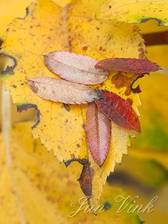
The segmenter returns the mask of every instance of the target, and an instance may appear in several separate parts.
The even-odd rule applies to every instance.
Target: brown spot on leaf
[[[119,88],[126,87],[125,93],[126,95],[130,95],[131,91],[131,86],[133,78],[134,80],[134,75],[121,73],[118,73],[112,77],[112,82],[115,86],[115,87],[119,89]]]
[[[86,51],[88,48],[88,46],[85,46],[81,48],[83,49],[81,50]]]
[[[116,88],[121,88],[125,86],[128,86],[130,84],[130,80],[128,76],[121,73],[118,73],[112,77],[112,82],[115,84]]]
[[[33,92],[36,93],[38,92],[38,88],[35,83],[34,81],[30,80],[28,80],[28,83]]]
[[[68,110],[68,113],[71,109],[70,105],[69,104],[65,104],[65,102],[63,105],[67,112]]]

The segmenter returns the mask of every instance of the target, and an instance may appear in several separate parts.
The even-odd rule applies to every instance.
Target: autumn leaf
[[[88,56],[78,55],[73,53],[67,52],[52,52],[45,56],[45,63],[51,72],[52,72],[58,75],[62,78],[69,81],[77,83],[86,84],[97,84],[101,83],[107,79],[108,72],[103,72],[103,71],[99,69],[95,69],[95,64],[96,66],[97,62],[95,59],[87,57]]]
[[[122,58],[113,58],[109,59],[105,59],[101,61],[98,62],[95,67],[101,69],[105,71],[123,72],[130,73],[139,74],[144,74],[157,71],[162,69],[157,65],[158,64],[153,63],[146,59]]]
[[[122,1],[114,0],[106,0],[101,2],[101,4],[102,4],[98,10],[97,14],[97,18],[110,20],[114,19],[120,21],[130,23],[140,23],[145,22],[151,19],[155,19],[161,25],[167,26],[168,24],[168,18],[167,14],[168,8],[167,0],[155,0],[157,1],[150,0],[146,1],[138,0],[120,0]]]
[[[39,96],[44,99],[50,100],[56,102],[61,102],[67,104],[83,104],[94,101],[99,98],[98,97],[97,92],[94,90],[84,85],[69,82],[64,80],[60,80],[52,78],[39,77],[37,78],[30,78],[28,79],[28,83],[31,89]]]
[[[106,158],[110,147],[111,127],[111,121],[103,114],[98,111],[96,104],[95,105],[94,103],[89,105],[87,111],[85,128],[88,147],[90,151],[95,162],[100,166],[103,164]]]
[[[86,134],[84,128],[86,121],[86,105],[67,105],[60,103],[56,103],[42,99],[31,90],[27,83],[28,79],[40,77],[60,79],[60,78],[48,70],[44,62],[43,56],[51,52],[66,51],[90,57],[98,61],[108,58],[118,57],[125,58],[140,58],[144,49],[144,44],[138,29],[135,25],[129,24],[126,25],[119,22],[104,22],[96,20],[95,16],[100,3],[99,1],[81,1],[74,1],[67,7],[61,8],[51,0],[44,1],[40,0],[29,7],[29,15],[23,20],[16,19],[11,23],[3,37],[5,41],[3,45],[3,52],[17,59],[17,65],[14,70],[12,75],[5,80],[7,87],[10,91],[14,103],[18,105],[24,104],[35,104],[40,112],[40,122],[33,130],[33,136],[40,139],[47,149],[54,153],[59,161],[67,161],[73,159],[89,159],[94,173],[92,187],[93,185],[92,193],[94,198],[99,199],[101,194],[103,185],[110,172],[113,171],[116,163],[121,162],[122,154],[126,152],[129,136],[128,132],[112,123],[112,136],[109,152],[107,158],[101,168],[96,166],[88,154],[88,150],[86,142]],[[109,75],[107,80],[102,84],[92,88],[101,89],[115,93],[124,99],[130,101],[135,113],[139,114],[137,108],[140,104],[139,96],[130,91],[130,84],[133,80],[132,74],[125,75],[126,79],[130,79],[130,83],[124,81],[120,87],[118,87],[112,77],[116,75],[114,73]]]
[[[137,115],[132,108],[129,102],[128,101],[123,99],[119,96],[111,92],[103,91],[99,90],[98,93],[100,99],[96,100],[96,103],[98,107],[98,110],[106,116],[106,117],[114,122],[120,126],[127,129],[132,130],[139,132],[140,132],[140,123]]]

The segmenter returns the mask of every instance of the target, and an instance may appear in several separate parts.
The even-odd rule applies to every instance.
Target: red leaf
[[[137,131],[135,132],[140,132],[140,124],[139,119],[137,115],[133,109],[128,101],[123,99],[119,96],[111,92],[100,90],[97,91],[100,98],[100,99],[96,101],[97,107],[98,105],[98,110],[102,113],[109,119],[110,119],[117,124],[122,127],[127,129]]]
[[[105,59],[101,61],[98,62],[95,67],[99,69],[103,69],[104,71],[108,71],[108,72],[112,71],[117,72],[123,72],[139,74],[144,74],[157,71],[161,69],[158,65],[146,59],[125,58],[124,58],[108,58],[110,59]]]
[[[87,141],[88,147],[95,162],[100,166],[102,166],[107,156],[107,154],[109,150],[110,145],[111,127],[111,121],[103,114],[97,110],[97,106],[93,103],[88,106],[86,122],[86,126],[85,126]]]

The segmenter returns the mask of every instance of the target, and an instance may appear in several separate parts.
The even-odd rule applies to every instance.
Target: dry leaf
[[[105,59],[100,61],[96,64],[96,68],[102,69],[102,70],[110,72],[110,71],[117,72],[122,72],[138,74],[144,74],[157,71],[161,69],[157,64],[153,63],[146,59],[127,58],[108,58],[110,59]]]
[[[101,83],[107,79],[107,77],[108,73],[98,69],[95,69],[95,65],[97,64],[97,60],[94,59],[87,56],[80,55],[68,52],[52,52],[45,56],[45,63],[49,69],[49,70],[58,75],[62,78],[69,81],[77,83],[88,84],[97,84]]]
[[[64,80],[60,80],[47,77],[40,77],[36,78],[30,78],[28,79],[28,83],[32,90],[39,96],[44,99],[50,100],[56,102],[61,102],[67,104],[83,104],[94,101],[99,98],[96,92],[96,91],[84,85],[69,82]]]
[[[97,110],[97,106],[93,103],[88,106],[87,113],[85,128],[88,147],[95,162],[100,166],[103,164],[106,158],[110,147],[111,127],[111,121],[103,114]]]
[[[80,184],[80,186],[84,194],[89,198],[92,196],[92,184],[93,170],[91,168],[89,163],[87,163],[83,165],[83,168],[79,179],[78,180]]]
[[[96,101],[97,107],[98,105],[98,110],[102,113],[109,119],[110,119],[117,124],[122,127],[127,129],[137,131],[135,132],[140,132],[140,124],[139,119],[137,115],[132,108],[129,102],[128,101],[123,99],[119,96],[111,92],[103,91],[99,90],[98,93],[100,99]]]

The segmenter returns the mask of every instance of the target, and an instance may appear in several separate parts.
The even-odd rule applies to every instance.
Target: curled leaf
[[[93,170],[90,166],[90,162],[86,159],[81,159],[73,158],[73,159],[65,161],[64,162],[65,166],[67,167],[73,162],[77,162],[81,164],[83,166],[81,174],[78,180],[80,184],[80,186],[83,192],[88,198],[92,196],[92,183],[93,173],[94,175]]]
[[[17,110],[18,112],[22,112],[33,108],[33,110],[34,108],[36,112],[36,116],[35,121],[32,127],[33,128],[35,128],[40,122],[40,111],[37,106],[38,105],[32,104],[19,104],[21,105],[17,105]]]
[[[71,83],[67,81],[46,77],[41,77],[37,78],[30,78],[28,79],[28,83],[32,90],[40,97],[44,99],[49,100],[56,102],[61,102],[67,104],[83,104],[89,102],[96,101],[94,100],[98,98],[97,92],[94,90],[84,85],[73,83]]]
[[[110,59],[105,59],[98,62],[95,67],[99,69],[103,69],[105,71],[124,72],[138,74],[144,74],[157,71],[161,69],[158,65],[146,59],[127,58],[108,58]]]
[[[100,166],[102,166],[107,156],[109,149],[110,145],[111,129],[111,121],[102,113],[97,110],[97,106],[93,103],[88,106],[86,122],[85,128],[86,132],[87,141],[88,147],[95,162]]]
[[[49,70],[58,75],[62,78],[69,81],[77,83],[86,84],[97,84],[101,83],[107,79],[107,77],[108,73],[98,69],[94,69],[97,62],[96,60],[87,56],[79,55],[74,53],[66,52],[52,52],[47,55],[45,55],[45,63]]]
[[[100,90],[97,91],[100,98],[100,99],[96,101],[97,107],[98,105],[98,110],[118,125],[122,127],[127,129],[137,131],[135,132],[140,132],[140,123],[137,115],[133,109],[128,101],[123,99],[119,96],[111,92]]]
[[[83,168],[80,176],[78,180],[80,184],[80,186],[83,192],[87,197],[91,197],[92,195],[92,184],[93,172],[92,168],[91,168],[89,163],[87,163],[83,165]]]
[[[13,72],[16,66],[17,66],[17,62],[16,58],[12,56],[5,53],[0,53],[0,74],[3,75],[9,74],[13,74]]]

